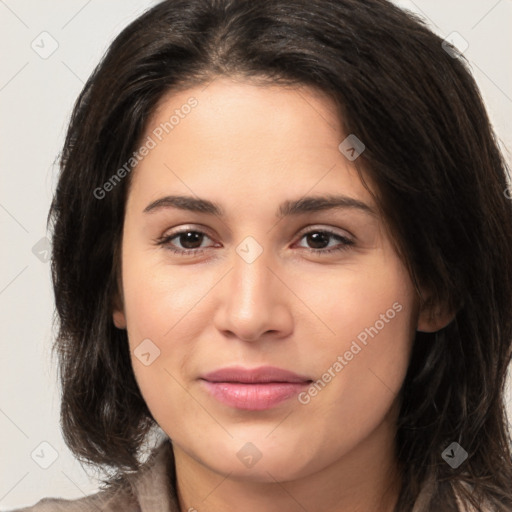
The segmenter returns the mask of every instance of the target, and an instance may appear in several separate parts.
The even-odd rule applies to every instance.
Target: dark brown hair
[[[509,175],[476,85],[462,56],[446,52],[441,39],[430,31],[420,19],[384,0],[167,0],[150,9],[121,32],[87,82],[74,107],[61,158],[61,173],[49,217],[53,230],[52,272],[59,326],[56,343],[62,387],[61,423],[66,443],[79,460],[115,470],[117,477],[140,467],[141,446],[155,423],[142,397],[132,371],[126,331],[114,328],[111,315],[120,260],[119,249],[131,172],[100,199],[96,191],[124,166],[137,148],[149,118],[164,94],[207,82],[221,75],[271,84],[306,84],[328,94],[338,106],[344,133],[355,134],[367,147],[358,160],[361,175],[376,185],[378,203],[392,232],[397,248],[414,281],[430,291],[432,304],[443,303],[457,312],[450,325],[434,334],[417,333],[407,374],[401,392],[401,408],[397,428],[397,454],[404,480],[395,512],[410,511],[427,482],[433,484],[421,511],[455,510],[454,491],[475,508],[487,501],[494,511],[512,510],[512,471],[511,442],[504,405],[504,388],[512,347],[512,205],[505,192]],[[452,441],[460,444],[470,457],[455,470],[440,455]]]

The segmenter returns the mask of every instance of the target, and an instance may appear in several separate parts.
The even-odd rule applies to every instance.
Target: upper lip
[[[212,382],[229,382],[252,383],[285,382],[311,382],[310,378],[281,368],[270,366],[264,366],[256,368],[246,368],[239,366],[232,366],[213,371],[201,376],[202,379]]]

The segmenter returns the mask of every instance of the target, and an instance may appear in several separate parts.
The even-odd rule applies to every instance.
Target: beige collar
[[[141,512],[180,512],[175,486],[175,478],[174,459],[171,440],[167,438],[155,448],[142,468],[136,473],[126,476],[131,486],[132,492],[139,504]]]

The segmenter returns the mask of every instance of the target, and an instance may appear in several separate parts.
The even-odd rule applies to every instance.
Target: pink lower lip
[[[223,403],[239,409],[252,410],[263,410],[268,409],[299,393],[299,392],[310,384],[307,382],[285,382],[253,383],[249,384],[234,382],[213,382],[201,380],[207,391],[218,400]]]

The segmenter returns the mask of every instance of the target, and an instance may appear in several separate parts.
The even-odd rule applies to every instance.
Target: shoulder
[[[461,512],[477,512],[476,508],[471,505],[464,502],[460,494],[453,488],[455,498],[457,503],[458,511]],[[493,512],[491,506],[486,499],[485,503],[481,503],[479,504],[481,508],[484,512]],[[461,485],[467,489],[471,494],[472,486],[462,481]]]
[[[13,510],[8,512],[148,512],[170,512],[179,511],[175,486],[174,460],[172,444],[168,438],[155,449],[146,462],[137,472],[125,475],[123,482],[114,488],[102,490],[95,494],[74,500],[55,498],[45,498],[29,507]]]
[[[95,494],[74,500],[55,498],[46,498],[42,499],[34,505],[20,509],[14,510],[10,512],[90,512],[95,511],[111,512],[122,510],[128,512],[141,512],[136,499],[131,492],[121,488],[116,491],[100,491]]]

